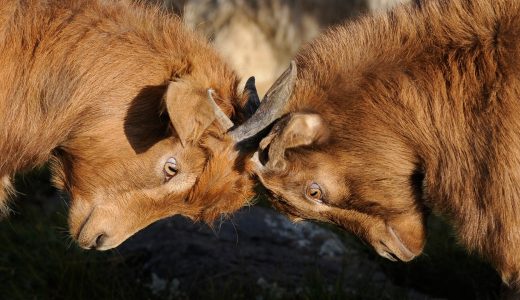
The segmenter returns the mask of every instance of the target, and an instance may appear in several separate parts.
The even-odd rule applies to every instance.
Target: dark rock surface
[[[193,295],[193,289],[211,284],[218,290],[220,285],[231,282],[235,285],[254,286],[262,290],[268,290],[274,299],[300,294],[307,284],[311,275],[319,272],[321,280],[319,284],[331,289],[340,282],[341,288],[354,295],[366,293],[366,287],[384,294],[393,293],[400,289],[391,283],[380,269],[378,264],[370,259],[367,251],[356,242],[348,239],[341,239],[334,233],[316,224],[305,222],[294,224],[272,210],[260,207],[250,207],[242,210],[231,219],[212,229],[202,224],[194,224],[190,221],[181,217],[174,217],[154,224],[125,243],[118,249],[124,256],[135,257],[136,262],[143,266],[142,276],[149,278],[148,285],[155,293],[173,298],[188,292]],[[405,296],[410,299],[430,299],[416,291],[405,290]]]

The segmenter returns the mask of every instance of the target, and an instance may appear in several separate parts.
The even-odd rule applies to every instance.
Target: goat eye
[[[323,194],[322,190],[319,184],[313,182],[307,186],[306,193],[306,197],[311,200],[321,203],[323,202],[322,200]]]
[[[169,158],[164,165],[163,171],[166,178],[166,181],[170,180],[172,178],[177,175],[178,171],[177,163],[175,159],[173,158]]]

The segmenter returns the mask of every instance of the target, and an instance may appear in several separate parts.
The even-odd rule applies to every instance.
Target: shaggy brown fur
[[[6,188],[10,186],[8,177],[16,173],[42,164],[53,157],[54,181],[70,193],[72,200],[69,224],[72,236],[84,247],[106,249],[116,246],[138,230],[158,219],[175,214],[181,214],[210,222],[222,213],[230,213],[245,203],[251,194],[251,184],[244,169],[234,163],[237,155],[232,142],[222,131],[205,108],[208,88],[214,88],[217,102],[226,113],[237,121],[242,117],[238,114],[245,99],[237,90],[238,79],[202,38],[184,28],[179,19],[154,9],[121,1],[73,0],[30,1],[4,0],[0,6],[0,176],[0,204],[5,205]],[[165,166],[169,158],[177,160],[178,173],[172,178],[165,177]],[[183,121],[172,127],[168,118]]]
[[[394,10],[388,13],[363,18],[358,21],[334,28],[301,51],[297,57],[299,77],[287,111],[291,113],[275,128],[267,141],[272,147],[277,139],[285,139],[277,145],[292,145],[286,139],[300,140],[300,146],[279,146],[284,150],[281,157],[264,157],[277,152],[264,144],[259,154],[262,162],[257,171],[261,180],[276,198],[281,209],[295,216],[333,222],[354,232],[371,243],[381,255],[408,260],[421,252],[425,239],[425,211],[427,206],[450,219],[462,243],[469,249],[483,255],[496,267],[505,282],[519,289],[520,281],[520,139],[520,0],[432,0]],[[301,118],[296,112],[307,116],[307,125],[287,128],[293,118]],[[330,138],[324,142],[312,137],[324,129],[330,130]],[[309,111],[318,114],[323,120],[311,119]],[[264,160],[283,160],[282,169],[279,165]]]

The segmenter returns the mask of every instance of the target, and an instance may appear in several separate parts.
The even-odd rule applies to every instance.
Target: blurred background
[[[104,253],[80,250],[68,236],[66,218],[67,198],[50,186],[48,169],[44,167],[40,170],[18,176],[16,180],[18,193],[13,202],[14,214],[0,223],[0,294],[2,299],[286,299],[497,299],[501,280],[489,266],[457,245],[450,229],[443,220],[433,217],[429,220],[429,235],[425,254],[411,263],[393,263],[380,258],[368,247],[348,234],[325,225],[305,222],[293,224],[270,208],[269,204],[260,195],[256,201],[257,205],[245,208],[229,220],[222,221],[211,228],[202,224],[193,224],[180,216],[158,222],[130,239],[117,249]],[[244,78],[255,74],[260,94],[264,92],[285,68],[299,47],[328,27],[363,14],[384,10],[403,1],[395,0],[148,0],[182,16],[188,26],[203,33],[215,46],[222,55]]]
[[[238,72],[245,79],[252,75],[256,77],[258,90],[260,94],[266,91],[274,80],[287,68],[291,59],[303,43],[310,41],[323,30],[329,27],[368,12],[384,10],[400,3],[410,2],[413,0],[148,0],[182,16],[188,26],[193,29],[201,32],[212,42],[214,46],[221,54]]]

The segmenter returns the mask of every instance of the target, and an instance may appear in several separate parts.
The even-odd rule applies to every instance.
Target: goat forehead
[[[280,174],[270,173],[273,177],[282,178],[282,177],[288,182],[301,182],[309,180],[319,181],[325,184],[345,185],[345,179],[348,175],[350,170],[347,163],[341,156],[317,151],[309,152],[304,155],[292,156],[288,162],[288,170],[285,172]]]
[[[95,207],[112,207],[113,210],[123,214],[169,212],[176,213],[181,208],[185,207],[185,199],[189,192],[195,185],[197,178],[197,174],[180,174],[178,180],[174,183],[160,184],[149,186],[135,186],[129,185],[113,186],[94,186],[89,189],[73,189],[72,194],[72,206],[77,210],[81,207],[86,207],[91,210]],[[79,214],[85,216],[85,211]]]
[[[146,188],[141,191],[146,197],[154,199],[163,199],[166,201],[175,199],[179,195],[187,193],[194,185],[197,179],[197,174],[188,173],[178,175],[179,177],[174,184],[163,184],[153,188]]]
[[[158,143],[143,153],[104,153],[84,159],[76,159],[68,164],[58,165],[56,173],[61,181],[64,181],[66,186],[73,186],[77,189],[84,190],[94,190],[103,189],[115,191],[121,191],[141,189],[153,189],[164,184],[164,164],[172,156],[178,163],[180,171],[175,181],[180,185],[185,186],[201,173],[207,160],[207,155],[200,147],[194,146],[183,148],[171,138]],[[63,173],[63,168],[69,169],[64,176],[59,176]]]

